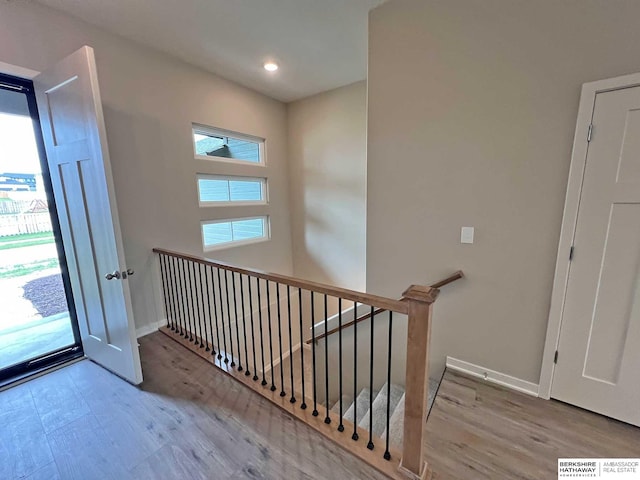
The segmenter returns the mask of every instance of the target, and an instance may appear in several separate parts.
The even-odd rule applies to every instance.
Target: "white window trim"
[[[235,176],[228,175],[206,174],[196,173],[197,190],[199,206],[204,208],[209,207],[249,206],[261,206],[268,205],[269,201],[268,194],[268,181],[266,177],[257,177]],[[240,181],[260,181],[261,185],[263,201],[237,201],[233,200],[225,201],[204,201],[200,200],[200,192],[199,181],[201,179]]]
[[[243,217],[219,219],[215,220],[201,221],[200,226],[201,241],[204,252],[227,249],[257,243],[265,242],[271,240],[271,234],[270,217],[267,215],[259,215],[257,216]],[[256,238],[228,242],[207,246],[205,242],[203,227],[205,225],[221,223],[227,223],[236,221],[253,220],[255,219],[262,219],[264,227],[264,236]]]
[[[191,136],[194,155],[194,159],[202,160],[238,164],[247,166],[266,167],[265,154],[265,139],[249,135],[199,124],[193,123]],[[200,155],[196,153],[196,146],[194,136],[195,134],[219,136],[224,137],[228,137],[240,140],[246,140],[258,144],[259,148],[259,163],[223,157]]]

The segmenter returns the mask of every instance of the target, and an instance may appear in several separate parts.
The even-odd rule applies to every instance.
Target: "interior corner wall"
[[[432,338],[432,376],[442,371],[446,354],[538,384],[580,91],[582,83],[640,71],[639,1],[631,0],[562,0],[391,0],[370,13],[369,34],[367,208],[367,287],[370,292],[396,297],[411,283],[429,283],[462,268],[467,278],[444,288],[436,304]],[[475,244],[460,244],[460,227],[475,226]]]
[[[199,221],[219,218],[269,214],[271,222],[271,241],[208,253],[206,256],[241,265],[284,274],[292,274],[287,157],[287,105],[161,53],[108,33],[98,28],[33,2],[0,2],[0,62],[41,71],[84,45],[92,46],[95,51],[117,201],[127,263],[136,273],[129,281],[136,325],[140,330],[155,325],[162,312],[156,312],[159,291],[154,287],[155,264],[152,247],[163,247],[203,256]],[[267,166],[259,172],[269,175],[270,203],[268,207],[236,207],[232,210],[198,207],[195,173],[247,174],[244,169],[236,165],[194,160],[191,133],[191,122],[204,124],[265,138],[268,149]]]
[[[365,267],[366,259],[366,82],[363,81],[288,104],[288,134],[292,227],[293,259],[295,275],[302,278],[363,291],[366,285]]]

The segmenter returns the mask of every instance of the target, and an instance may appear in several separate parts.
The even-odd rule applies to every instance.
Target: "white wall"
[[[581,83],[640,71],[639,30],[640,4],[637,0],[480,0],[391,0],[370,13],[368,124],[367,285],[371,292],[396,297],[411,283],[429,283],[461,267],[467,278],[445,288],[436,303],[432,342],[433,375],[443,368],[446,354],[533,382],[538,382]],[[460,226],[476,226],[476,242],[472,245],[460,245]]]
[[[288,139],[290,168],[293,257],[295,276],[357,290],[365,290],[366,236],[366,82],[363,81],[288,104]]]
[[[118,206],[128,266],[136,270],[136,275],[130,278],[136,324],[139,328],[148,326],[156,320],[157,289],[153,285],[154,263],[151,249],[156,246],[202,255],[199,225],[200,220],[268,213],[271,217],[272,241],[226,250],[219,250],[208,256],[237,264],[288,274],[292,272],[287,163],[287,112],[284,104],[164,55],[32,2],[1,2],[0,7],[0,61],[40,71],[87,43],[95,49]],[[265,138],[268,152],[266,172],[270,182],[270,205],[266,207],[236,208],[230,210],[197,208],[195,173],[257,173],[231,164],[217,166],[212,162],[194,161],[190,134],[192,121]]]

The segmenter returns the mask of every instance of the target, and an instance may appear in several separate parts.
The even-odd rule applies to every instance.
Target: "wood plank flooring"
[[[426,426],[426,455],[435,479],[483,480],[488,479],[557,479],[557,459],[571,457],[640,458],[640,429],[560,402],[544,400],[515,392],[448,370],[445,374]]]
[[[0,479],[150,479],[328,479],[384,479],[382,475],[366,464],[337,447],[331,442],[231,378],[217,371],[209,364],[160,333],[140,339],[145,381],[141,389],[132,386],[89,361],[82,361],[0,393]]]
[[[204,479],[383,479],[379,473],[334,445],[308,427],[299,422],[162,334],[153,334],[140,339],[145,382],[142,388],[133,387],[89,361],[83,361],[0,393],[0,479],[54,480],[59,479]],[[640,457],[640,429],[557,402],[540,400],[447,371],[427,423],[426,452],[435,479],[555,479],[557,457]]]

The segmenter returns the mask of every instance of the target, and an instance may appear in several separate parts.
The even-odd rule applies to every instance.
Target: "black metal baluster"
[[[215,286],[215,278],[213,272],[213,267],[210,267],[211,285],[211,297],[213,300],[213,307],[214,321],[216,333],[216,337],[218,349],[217,354],[217,358],[219,361],[222,357],[221,351],[223,347],[220,341],[220,330],[218,322],[218,312],[216,299]]]
[[[256,278],[258,301],[259,329],[261,346],[261,350],[262,378],[261,385],[266,387],[267,383],[265,373],[265,365],[264,342],[263,331],[262,310],[260,288],[260,279]],[[268,283],[267,286],[268,289]]]
[[[271,314],[270,293],[269,286],[269,282],[270,281],[266,280],[267,306],[268,329],[269,337],[270,357],[271,381],[271,385],[270,390],[275,392],[276,388],[274,378],[274,367],[273,348],[272,335]]]
[[[166,277],[167,277],[165,264],[164,261],[164,255],[160,254],[159,259],[161,275],[161,280],[163,293],[163,297],[166,317],[167,321],[167,328],[173,330],[171,323],[168,302],[168,297],[166,285]]]
[[[288,323],[289,344],[290,350],[289,349],[290,368],[291,394],[290,403],[295,403],[296,401],[294,389],[294,374],[293,361],[292,338],[291,310],[290,286],[287,284],[287,301]]]
[[[178,322],[176,301],[175,288],[175,271],[173,267],[173,258],[169,256],[166,257],[167,266],[167,270],[170,274],[170,281],[168,282],[170,301],[170,305],[172,313],[172,329],[176,334],[178,331]]]
[[[343,418],[343,363],[342,356],[343,358],[342,345],[342,298],[338,298],[338,325],[339,361],[339,414],[340,418],[339,422],[338,431],[342,432],[344,431]]]
[[[187,294],[185,301],[185,319],[188,326],[187,330],[185,332],[185,338],[188,331],[189,335],[189,340],[193,342],[193,334],[192,319],[190,314],[189,316],[190,309],[191,299],[192,301],[191,292],[191,283],[187,284],[187,273],[185,270],[184,259],[183,261],[183,270],[185,289],[185,294]],[[188,262],[187,267],[188,269]],[[190,274],[189,279],[190,281]]]
[[[312,412],[313,417],[319,415],[317,408],[317,394],[316,371],[316,351],[315,328],[315,322],[314,299],[314,292],[310,291],[311,322],[312,340],[312,351],[313,393],[313,400],[314,408]]]
[[[367,449],[373,450],[374,446],[372,439],[373,439],[372,430],[373,432],[373,410],[372,406],[373,402],[373,385],[374,353],[373,354],[374,346],[374,307],[371,305],[370,318],[370,386],[370,397],[369,402],[370,406],[369,411],[369,441],[367,445]]]
[[[198,267],[201,301],[202,313],[203,315],[202,320],[204,328],[204,343],[205,351],[210,351],[209,345],[207,325],[207,316],[206,312],[204,290],[203,286],[202,271],[203,265],[199,262]],[[201,340],[201,348],[202,346],[202,337]],[[208,300],[208,294],[207,297]]]
[[[220,317],[221,323],[224,348],[224,363],[229,363],[227,345],[225,329],[224,318],[224,314],[222,289],[222,285],[220,273],[220,268],[217,268],[218,283],[219,295]]]
[[[161,264],[161,270],[163,270],[162,276],[163,280],[163,290],[165,302],[165,307],[167,318],[167,327],[173,331],[174,329],[174,320],[171,305],[170,292],[169,281],[168,258],[165,254],[160,256]]]
[[[197,344],[198,342],[198,338],[195,309],[195,301],[197,298],[194,301],[194,285],[193,266],[193,262],[189,261],[187,273],[189,282],[189,289],[190,311],[191,331],[190,340]]]
[[[231,319],[230,315],[231,315],[229,295],[228,288],[228,277],[226,269],[224,276],[225,282],[225,293],[226,299],[227,313],[229,321],[229,338],[231,350],[231,361],[230,366],[233,367],[236,365],[235,361],[234,352],[234,348],[232,330],[230,323]]]
[[[326,424],[331,424],[329,400],[330,402],[329,393],[329,380],[328,357],[328,335],[327,331],[328,323],[327,295],[324,293],[324,333],[325,355],[325,400],[326,416],[324,420]]]
[[[235,279],[235,275],[233,271],[231,271],[233,295],[234,311],[234,317],[236,328],[236,340],[238,355],[238,371],[243,371],[240,342],[239,335],[239,324],[237,304],[236,286]]]
[[[300,406],[303,410],[307,408],[306,401],[305,389],[304,366],[304,347],[303,324],[303,301],[302,290],[303,289],[299,288],[299,313],[300,335],[300,341],[301,367],[300,371],[302,382],[302,402]]]
[[[256,381],[258,380],[257,371],[256,350],[255,341],[254,318],[252,296],[251,282],[251,278],[249,275],[248,278],[249,304],[250,312],[251,332],[252,342],[253,364],[254,371],[253,380]]]
[[[204,307],[202,292],[201,277],[196,276],[196,264],[198,272],[200,272],[200,263],[193,263],[194,277],[194,282],[196,302],[197,315],[198,321],[198,327],[200,342],[199,344],[200,348],[204,348],[203,337],[203,331],[202,314]],[[200,291],[200,296],[198,296],[198,291]],[[198,343],[196,337],[196,344]]]
[[[169,309],[168,316],[168,320],[170,317],[170,321],[168,321],[168,327],[171,331],[175,331],[175,318],[173,306],[172,287],[171,288],[172,280],[172,273],[170,267],[170,257],[166,255],[164,257],[164,262],[166,278],[166,291],[167,305]]]
[[[190,276],[191,271],[190,267],[191,263],[187,260],[185,263],[185,292],[187,293],[186,302],[186,312],[188,319],[188,324],[189,340],[193,342],[193,336],[195,328],[193,322],[193,316],[191,304],[193,303],[192,289],[191,274]]]
[[[192,310],[194,330],[194,343],[198,346],[198,338],[202,336],[199,332],[199,311],[197,289],[195,273],[195,262],[190,262],[191,266],[190,271],[190,278],[191,282],[190,285],[192,305]],[[197,310],[198,315],[195,314]]]
[[[387,386],[386,427],[386,443],[384,455],[383,455],[386,460],[390,460],[391,456],[389,451],[390,433],[390,411],[391,389],[391,373],[392,351],[392,334],[393,316],[393,312],[389,310],[389,321],[388,344]]]
[[[358,396],[357,387],[357,324],[358,326],[357,317],[357,303],[358,302],[354,301],[353,317],[354,321],[354,364],[354,377],[353,392],[354,404],[353,402],[354,412],[353,420],[354,422],[354,431],[352,435],[352,440],[357,441],[359,437],[357,430],[358,426],[357,415],[357,394]]]
[[[276,283],[277,306],[278,326],[279,355],[280,378],[281,382],[281,389],[280,396],[284,397],[286,394],[284,390],[284,379],[283,364],[282,341],[281,315],[280,294],[280,284]]]
[[[181,259],[175,258],[176,269],[177,273],[177,289],[176,293],[179,306],[179,316],[180,336],[186,336],[186,330],[184,327],[184,308],[183,304],[184,296],[184,289],[182,283],[182,276]]]
[[[213,356],[217,355],[216,354],[215,345],[214,339],[215,340],[214,334],[213,321],[211,311],[211,298],[209,282],[209,267],[206,265],[204,265],[204,270],[206,290],[207,302],[207,315],[211,340],[211,351]],[[206,351],[210,351],[208,346]]]
[[[243,274],[239,273],[240,286],[241,296],[241,306],[243,329],[244,348],[245,358],[245,377],[250,375],[249,365],[249,361],[247,345],[247,340],[246,321],[245,312],[244,289],[242,275]],[[248,282],[250,281],[250,277],[247,276]],[[254,360],[255,363],[255,357]]]
[[[178,306],[178,318],[179,332],[180,336],[185,336],[185,331],[183,327],[183,315],[184,309],[183,304],[184,290],[182,286],[181,276],[180,259],[174,257],[174,262],[176,273],[177,280],[176,291],[176,298]]]

